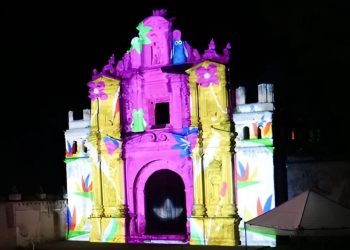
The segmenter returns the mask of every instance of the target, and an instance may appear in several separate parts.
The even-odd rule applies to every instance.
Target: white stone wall
[[[16,247],[15,228],[13,225],[13,219],[11,222],[11,215],[8,213],[10,212],[6,203],[4,202],[0,204],[0,248],[2,247],[5,249],[10,249]]]
[[[4,202],[0,204],[0,247],[12,248],[15,247],[24,247],[31,246],[40,242],[45,242],[49,241],[62,240],[66,238],[66,218],[67,200],[60,200],[58,201],[14,201]]]

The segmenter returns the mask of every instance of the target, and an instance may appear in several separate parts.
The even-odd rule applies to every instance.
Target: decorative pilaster
[[[190,226],[191,230],[190,243],[192,245],[205,245],[205,217],[207,216],[205,202],[204,178],[203,159],[203,129],[199,114],[199,90],[198,85],[193,77],[192,78],[190,74],[189,81],[190,96],[191,120],[191,127],[198,127],[198,141],[195,147],[192,152],[193,166],[194,197],[194,203],[192,209],[192,215],[190,219]]]
[[[191,224],[196,231],[191,233],[191,244],[218,245],[226,245],[230,246],[238,244],[238,219],[237,210],[234,203],[234,186],[233,167],[231,155],[231,125],[228,113],[228,105],[226,85],[226,74],[224,65],[208,61],[206,61],[188,70],[189,76],[191,95],[191,122],[198,122],[199,133],[198,146],[193,153],[198,155],[194,164],[194,173],[198,164],[200,166],[202,178],[203,205],[206,210],[206,216],[199,220],[195,218],[191,218]],[[193,185],[198,186],[197,181]],[[196,85],[197,89],[192,86]],[[197,118],[193,115],[196,114]]]
[[[106,242],[125,242],[125,213],[124,180],[123,162],[121,156],[121,143],[119,102],[120,102],[120,81],[109,77],[102,76],[93,82],[101,87],[97,92],[102,93],[95,101],[92,101],[92,128],[91,139],[95,142],[93,147],[95,154],[91,154],[91,158],[95,165],[94,178],[94,206],[91,218],[92,227],[91,234],[91,241]],[[93,90],[94,85],[89,85]]]
[[[198,104],[198,85],[194,82],[190,82],[190,86],[191,108],[191,123],[192,127],[198,127],[198,142],[192,152],[193,164],[194,191],[194,202],[192,212],[192,217],[202,217],[206,216],[206,209],[204,203],[204,186],[203,179],[204,181],[203,173],[204,175],[203,168],[203,161],[202,163],[203,155],[203,131],[199,115],[198,114],[199,109]]]
[[[91,121],[91,130],[89,138],[90,146],[90,159],[92,167],[93,181],[93,190],[92,188],[93,196],[93,204],[92,213],[91,217],[96,218],[101,218],[103,215],[103,204],[102,185],[101,166],[100,162],[101,150],[100,146],[101,142],[100,125],[99,105],[99,101],[98,97],[91,101],[91,110],[92,114]],[[91,84],[95,84],[92,81]]]
[[[100,133],[98,127],[99,121],[99,117],[95,115],[91,120],[91,130],[90,137],[89,141],[91,146],[90,149],[90,158],[92,169],[92,180],[93,186],[92,190],[93,194],[93,202],[92,213],[90,217],[91,228],[90,235],[90,242],[99,242],[101,233],[101,220],[104,215],[103,201],[102,186],[102,173],[100,161],[100,142],[101,138]],[[97,113],[99,108],[98,100],[91,102],[91,109]]]

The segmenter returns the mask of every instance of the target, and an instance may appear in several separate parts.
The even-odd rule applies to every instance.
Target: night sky
[[[90,106],[87,83],[91,78],[91,73],[94,68],[101,70],[113,53],[118,61],[130,46],[130,40],[137,35],[136,25],[152,13],[152,9],[167,8],[169,17],[175,17],[174,27],[182,30],[182,38],[202,53],[213,36],[220,54],[227,42],[231,42],[231,84],[247,86],[249,103],[257,101],[257,84],[261,82],[275,83],[277,108],[281,115],[281,125],[290,128],[297,126],[317,127],[324,130],[324,144],[327,152],[350,152],[346,139],[349,128],[348,93],[345,89],[349,83],[350,39],[350,1],[288,1],[233,1],[228,7],[227,0],[199,1],[191,7],[187,5],[189,1],[169,0],[164,1],[127,1],[123,7],[117,5],[118,1],[111,5],[102,1],[80,4],[64,4],[61,0],[55,4],[50,0],[40,4],[16,4],[1,8],[1,51],[2,71],[1,75],[2,95],[1,102],[2,120],[2,154],[0,194],[5,195],[14,184],[25,194],[34,193],[40,184],[48,193],[58,193],[66,181],[64,158],[65,151],[64,132],[68,126],[68,110],[74,110],[76,119],[82,118],[82,110]]]

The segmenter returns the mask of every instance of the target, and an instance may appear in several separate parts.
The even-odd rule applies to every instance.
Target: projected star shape
[[[183,210],[183,208],[179,207],[174,207],[173,203],[172,202],[168,197],[164,202],[162,207],[157,207],[153,208],[153,212],[160,218],[164,220],[173,219],[174,219],[180,216]]]

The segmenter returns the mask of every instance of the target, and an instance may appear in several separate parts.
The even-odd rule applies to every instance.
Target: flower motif
[[[174,137],[177,143],[171,148],[173,149],[180,150],[180,154],[181,158],[183,158],[190,155],[192,150],[195,146],[197,138],[198,132],[198,128],[183,128],[180,134],[173,134]]]
[[[178,135],[173,135],[177,143],[171,148],[174,149],[180,150],[180,154],[181,158],[183,158],[190,155],[191,153],[191,147],[190,142],[183,137],[184,136]]]
[[[148,38],[148,34],[151,30],[152,28],[149,26],[144,26],[143,22],[140,22],[138,26],[137,25],[137,30],[139,30],[139,35],[138,37],[134,37],[131,41],[131,47],[129,51],[127,52],[131,52],[135,49],[138,54],[141,54],[143,45],[151,44],[151,40]]]
[[[258,169],[254,167],[253,172],[251,172],[252,168],[250,167],[248,161],[245,168],[243,164],[241,161],[238,161],[238,167],[236,171],[237,179],[237,185],[238,189],[247,187],[259,183],[258,179],[257,181]]]
[[[272,204],[272,193],[267,199],[264,205],[264,207],[262,207],[262,205],[259,197],[258,196],[257,205],[257,216],[267,212],[270,210],[271,210]]]
[[[72,151],[72,147],[70,143],[68,142],[70,141],[66,141],[66,155],[67,157],[71,157],[73,155]]]
[[[197,142],[198,134],[198,128],[183,128],[182,133],[183,135],[187,136],[187,138],[190,143],[190,149],[192,150],[195,146]]]
[[[92,200],[93,196],[92,190],[93,186],[93,183],[91,179],[90,178],[90,174],[88,174],[84,179],[83,175],[81,178],[81,182],[76,182],[76,186],[75,190],[77,190],[72,194],[85,198]]]
[[[203,66],[198,67],[195,72],[198,77],[198,82],[201,86],[206,87],[207,87],[211,84],[218,84],[219,80],[216,74],[217,70],[217,66],[214,64],[210,64],[207,68]]]
[[[83,192],[91,192],[92,190],[92,181],[91,183],[90,180],[90,174],[89,173],[85,179],[84,181],[83,175],[81,179],[82,188]],[[90,182],[90,184],[88,183]]]
[[[151,42],[149,38],[147,36],[149,32],[150,32],[152,28],[149,26],[144,26],[143,22],[140,22],[138,26],[137,25],[137,30],[139,30],[139,35],[141,47],[144,44],[151,44]]]
[[[108,153],[109,155],[113,155],[116,150],[118,149],[120,144],[117,139],[113,138],[109,136],[105,136],[103,139],[104,142]]]
[[[139,55],[140,53],[141,55],[142,48],[142,44],[139,37],[134,37],[131,41],[131,47],[129,51],[130,52],[134,50],[135,49]]]
[[[76,207],[73,208],[73,214],[70,210],[68,206],[67,208],[67,222],[69,230],[75,230],[76,226]]]
[[[101,81],[97,83],[91,82],[89,82],[88,85],[90,89],[89,90],[89,98],[92,100],[97,100],[95,99],[100,98],[102,100],[106,100],[108,96],[107,95],[105,92],[104,94],[105,84],[103,81]]]

